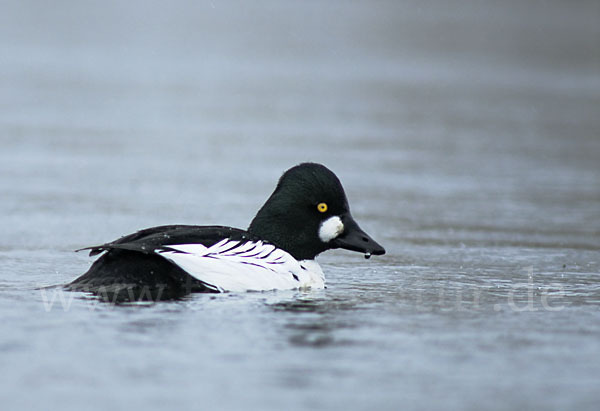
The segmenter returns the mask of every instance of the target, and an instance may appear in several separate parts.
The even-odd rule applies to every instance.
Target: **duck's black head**
[[[275,190],[259,211],[251,223],[248,231],[266,240],[287,251],[298,260],[312,259],[320,253],[329,249],[340,248],[361,252],[367,256],[384,254],[385,250],[359,227],[351,215],[344,190],[337,176],[325,166],[314,163],[303,163],[286,171],[280,179]]]

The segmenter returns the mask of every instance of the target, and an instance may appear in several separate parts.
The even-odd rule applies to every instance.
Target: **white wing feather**
[[[305,261],[299,262],[288,253],[270,244],[266,244],[261,241],[241,243],[237,241],[225,239],[209,247],[199,244],[188,244],[170,245],[154,251],[159,255],[171,261],[195,278],[213,287],[218,291],[260,291],[278,289],[290,289],[311,287],[316,288],[324,288],[323,272],[315,261]]]

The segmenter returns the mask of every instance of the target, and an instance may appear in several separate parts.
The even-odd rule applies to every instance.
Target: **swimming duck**
[[[247,230],[221,226],[168,225],[145,229],[105,244],[81,249],[90,251],[90,256],[101,254],[87,272],[66,286],[68,290],[90,292],[112,302],[173,299],[195,292],[232,292],[277,290],[307,288],[323,288],[325,284],[324,274],[314,257],[326,250],[340,248],[364,253],[366,257],[385,254],[385,249],[363,231],[352,217],[344,190],[337,176],[322,164],[302,163],[286,171],[280,179],[274,191],[255,216]]]

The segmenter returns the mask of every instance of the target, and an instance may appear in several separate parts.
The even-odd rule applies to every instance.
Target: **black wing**
[[[165,225],[141,230],[129,235],[124,236],[114,241],[101,245],[83,248],[76,251],[90,250],[90,257],[112,249],[118,249],[142,252],[146,254],[152,253],[157,248],[163,246],[181,244],[200,244],[209,247],[224,239],[241,240],[258,240],[256,238],[244,230],[223,226],[202,226],[180,225]]]
[[[117,240],[102,245],[81,249],[90,251],[91,256],[107,252],[95,261],[87,272],[65,286],[68,290],[89,292],[98,295],[101,299],[112,302],[149,300],[153,301],[176,298],[195,292],[216,292],[215,287],[194,278],[175,264],[158,255],[154,254],[154,250],[163,246],[179,244],[201,244],[209,247],[224,239],[245,240],[257,239],[243,230],[220,226],[202,226],[171,225],[148,228],[123,237]]]

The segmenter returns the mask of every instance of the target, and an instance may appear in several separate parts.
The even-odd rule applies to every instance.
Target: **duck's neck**
[[[304,225],[302,218],[297,218],[290,214],[285,214],[277,213],[263,207],[257,214],[252,221],[248,229],[248,232],[282,249],[290,254],[297,260],[311,260],[326,249],[320,244],[315,244],[311,228]]]

